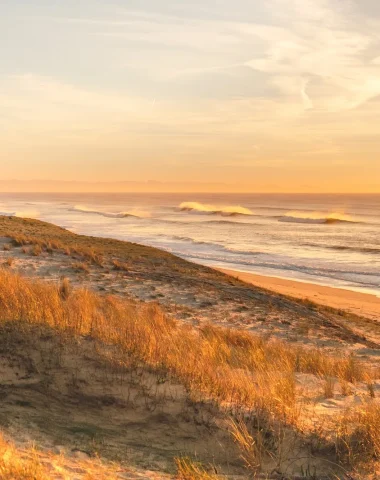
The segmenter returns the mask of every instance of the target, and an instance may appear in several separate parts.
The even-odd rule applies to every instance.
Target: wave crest
[[[292,211],[287,213],[283,216],[279,217],[279,221],[284,222],[297,223],[320,224],[350,223],[360,223],[351,217],[351,216],[340,213],[328,213],[312,212]]]
[[[247,208],[239,206],[227,206],[223,207],[211,205],[204,204],[196,202],[184,202],[180,204],[179,209],[186,212],[193,212],[214,215],[230,216],[249,215],[247,216],[253,215],[253,212]]]
[[[374,247],[361,247],[345,245],[326,245],[315,243],[304,243],[303,245],[307,247],[317,248],[324,249],[340,251],[345,251],[358,253],[373,254],[377,255],[380,254],[380,248]]]
[[[85,213],[90,214],[94,214],[102,216],[109,218],[127,218],[129,217],[140,218],[139,216],[128,212],[119,212],[115,213],[99,211],[97,210],[93,210],[85,206],[77,205],[72,209],[73,211]]]

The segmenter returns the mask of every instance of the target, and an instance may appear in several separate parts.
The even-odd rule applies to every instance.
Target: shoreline
[[[375,295],[353,291],[346,289],[320,285],[311,283],[273,277],[215,267],[215,269],[228,275],[239,279],[246,283],[294,298],[308,300],[318,304],[346,311],[373,320],[380,321],[380,298]]]

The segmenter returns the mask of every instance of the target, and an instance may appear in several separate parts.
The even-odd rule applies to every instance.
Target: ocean
[[[2,193],[0,197],[0,214],[37,218],[62,226],[76,233],[121,239],[160,248],[197,263],[240,271],[331,286],[380,295],[380,195],[233,194],[197,194],[193,193],[175,194],[72,194]]]

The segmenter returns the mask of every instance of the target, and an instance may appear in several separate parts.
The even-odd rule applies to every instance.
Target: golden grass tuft
[[[20,456],[15,446],[8,442],[0,435],[0,478],[3,480],[48,480],[50,477],[46,469],[38,459],[36,455],[33,455],[33,451],[30,451],[29,456]]]
[[[62,278],[61,283],[59,287],[59,291],[60,295],[63,300],[67,300],[69,297],[71,293],[72,289],[72,287],[69,279],[65,277],[66,278]]]
[[[126,469],[122,464],[116,463],[105,463],[96,457],[92,458],[82,459],[74,457],[69,452],[60,454],[55,454],[45,449],[41,450],[25,445],[17,446],[11,442],[6,440],[0,432],[0,480],[67,480],[71,479],[82,480],[120,480],[128,478],[145,478],[143,471],[135,475],[135,470],[128,467]]]
[[[326,376],[324,380],[323,387],[324,397],[327,398],[333,398],[334,396],[336,380],[332,377]]]
[[[236,421],[232,418],[227,422],[227,426],[234,440],[237,444],[241,453],[241,456],[248,470],[254,476],[261,470],[262,460],[265,453],[263,438],[260,430],[257,431],[256,437],[255,439],[248,430],[246,423],[240,419]]]
[[[90,268],[88,263],[82,262],[73,262],[71,266],[75,271],[79,272],[83,272],[87,274],[90,272]]]
[[[46,240],[35,236],[8,233],[12,241],[9,247],[13,246],[20,247],[25,251],[26,245],[31,247],[30,251],[34,256],[38,256],[44,251],[51,254],[55,251],[59,251],[69,256],[72,255],[77,255],[87,262],[91,263],[98,266],[103,267],[104,259],[102,253],[93,248],[84,247],[84,246],[73,245],[71,248],[59,240],[55,239]]]
[[[31,254],[34,256],[39,256],[41,255],[43,251],[41,246],[39,244],[35,244],[32,248],[31,250]]]
[[[338,423],[336,446],[338,454],[351,465],[366,464],[371,465],[372,462],[380,460],[380,405],[372,400],[367,403],[347,411],[341,418]]]
[[[129,269],[128,265],[125,263],[118,260],[113,260],[112,263],[114,270],[121,271],[126,271],[126,273]]]
[[[9,267],[9,268],[13,266],[15,259],[13,257],[9,257],[5,260],[4,265],[8,267]]]
[[[191,459],[182,457],[183,458],[176,458],[175,461],[177,468],[177,476],[178,480],[220,480],[219,476],[215,474],[209,473],[198,463],[192,461]]]

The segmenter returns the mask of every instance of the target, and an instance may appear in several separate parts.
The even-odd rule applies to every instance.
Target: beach
[[[2,58],[0,80],[0,320],[0,480],[380,480],[380,20],[380,0],[337,0],[179,1],[170,0],[24,1],[4,0],[0,7]]]
[[[29,457],[25,435],[36,440],[49,455],[40,457],[51,473],[57,463],[60,473],[77,469],[84,473],[105,469],[105,478],[116,480],[195,478],[170,475],[178,468],[178,444],[186,459],[197,452],[197,462],[207,465],[212,461],[223,475],[214,478],[244,480],[247,476],[239,448],[226,427],[231,416],[231,404],[240,409],[257,405],[272,415],[277,425],[287,415],[293,422],[295,439],[306,446],[294,453],[292,449],[282,461],[292,480],[310,467],[305,432],[316,435],[323,448],[311,459],[318,478],[331,478],[330,462],[325,461],[325,448],[335,448],[330,439],[352,419],[343,415],[368,403],[368,416],[380,392],[379,367],[380,325],[377,321],[380,301],[376,296],[282,279],[213,268],[188,261],[164,250],[116,239],[81,235],[47,222],[0,215],[0,348],[2,355],[0,374],[5,394],[0,414],[11,426],[0,429],[0,455],[16,437],[19,449],[15,462]],[[274,467],[272,455],[265,455],[261,471],[271,473]],[[108,469],[113,458],[122,458],[116,473]],[[190,468],[186,460],[179,463],[182,468]],[[62,478],[51,475],[39,478]],[[300,463],[294,466],[295,455]]]
[[[316,284],[285,279],[254,274],[250,273],[218,268],[218,270],[223,272],[247,283],[285,295],[300,299],[309,300],[316,303],[345,311],[374,320],[380,320],[380,298],[370,294],[352,291],[346,289],[323,286]]]

